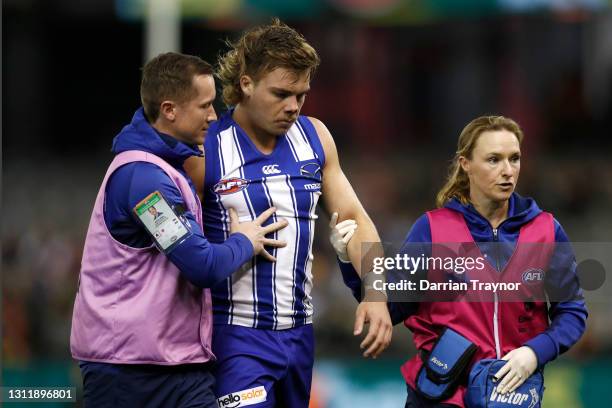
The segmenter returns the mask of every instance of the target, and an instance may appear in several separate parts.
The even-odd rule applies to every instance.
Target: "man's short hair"
[[[284,68],[296,74],[307,72],[309,76],[313,74],[320,62],[317,52],[305,39],[302,35],[276,18],[269,24],[256,27],[244,32],[238,40],[232,43],[228,42],[231,49],[219,58],[217,75],[222,85],[222,94],[224,102],[230,106],[238,104],[244,98],[240,85],[240,77],[247,74],[257,82],[263,75],[277,68]]]
[[[159,116],[161,103],[166,100],[171,100],[181,103],[193,98],[196,94],[193,84],[193,77],[199,75],[213,75],[213,67],[207,62],[196,56],[169,52],[160,54],[148,62],[142,69],[142,77],[140,90],[141,100],[147,119],[151,122],[155,122]]]

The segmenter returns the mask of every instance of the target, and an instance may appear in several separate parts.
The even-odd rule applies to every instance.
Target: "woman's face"
[[[520,159],[521,155],[519,142],[515,134],[506,130],[484,131],[479,137],[473,150],[471,159],[461,156],[460,164],[469,177],[470,185],[470,198],[474,204],[485,204],[489,202],[501,202],[509,200],[517,184],[520,170]]]

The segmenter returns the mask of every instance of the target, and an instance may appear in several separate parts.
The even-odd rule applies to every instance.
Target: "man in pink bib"
[[[183,169],[183,162],[189,157],[202,154],[197,146],[203,143],[209,124],[217,118],[214,109],[215,90],[212,66],[197,57],[167,52],[151,60],[143,69],[141,88],[142,107],[137,110],[132,120],[114,139],[112,150],[116,155],[106,173],[95,202],[86,238],[72,322],[71,351],[74,358],[80,361],[86,406],[217,407],[212,390],[214,379],[210,373],[210,362],[215,359],[211,349],[212,314],[209,287],[225,279],[256,254],[275,260],[264,250],[264,245],[279,247],[285,243],[264,236],[286,226],[284,219],[262,228],[262,224],[276,209],[270,208],[254,221],[240,224],[234,220],[227,241],[213,245],[203,236],[200,203],[193,186]]]

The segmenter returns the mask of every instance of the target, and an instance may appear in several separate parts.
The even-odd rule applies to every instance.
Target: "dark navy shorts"
[[[286,408],[307,408],[309,403],[314,357],[314,338],[312,324],[284,330],[275,330],[257,329],[233,325],[215,325],[213,329],[213,351],[217,358],[217,363],[214,372],[217,382],[215,390],[220,408],[231,408],[251,405],[255,408],[281,407]]]
[[[176,407],[189,408],[194,407],[217,408],[217,404],[213,391],[215,381],[211,371],[211,364],[190,364],[175,366],[145,365],[113,364],[81,361],[79,364],[83,380],[84,396],[84,406],[95,408],[107,407],[111,408],[160,407]]]

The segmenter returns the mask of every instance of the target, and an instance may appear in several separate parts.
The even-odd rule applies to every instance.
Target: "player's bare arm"
[[[327,214],[338,213],[338,223],[347,219],[355,220],[359,227],[348,244],[348,255],[356,270],[362,278],[371,270],[371,266],[361,260],[361,243],[380,243],[380,238],[372,221],[361,204],[350,183],[341,169],[335,144],[329,131],[322,122],[315,118],[310,118],[316,129],[322,144],[326,157],[322,183],[322,197],[323,207]],[[378,246],[377,250],[382,252],[382,248]]]
[[[183,166],[185,170],[191,179],[195,186],[198,197],[203,201],[203,194],[205,174],[205,158],[203,157],[192,156],[185,161]],[[204,151],[203,150],[203,146],[199,146],[200,150]]]
[[[322,122],[315,118],[309,118],[314,126],[321,142],[326,156],[322,182],[322,190],[323,208],[328,214],[339,213],[338,220],[354,219],[359,227],[355,232],[348,245],[348,257],[362,279],[373,268],[371,259],[375,256],[383,256],[382,246],[380,244],[380,238],[372,221],[361,204],[350,183],[344,174],[340,166],[337,150],[331,134]],[[392,333],[392,324],[385,301],[372,301],[367,292],[363,302],[357,307],[354,334],[358,335],[362,332],[364,323],[369,323],[369,332],[361,344],[365,357],[376,357],[390,344]],[[367,257],[362,256],[362,243],[377,243],[368,252]]]

